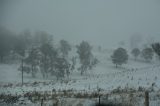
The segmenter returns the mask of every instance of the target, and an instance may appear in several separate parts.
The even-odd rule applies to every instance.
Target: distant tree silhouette
[[[152,43],[152,48],[154,51],[159,57],[160,60],[160,43],[154,43],[153,45]]]
[[[127,51],[123,48],[119,48],[114,51],[112,57],[111,55],[112,61],[116,66],[116,69],[118,65],[123,65],[121,64],[127,63],[128,57]]]
[[[135,61],[137,58],[140,54],[140,50],[138,48],[134,48],[131,53],[133,53],[131,54],[135,57]]]
[[[94,66],[95,66],[94,62],[93,61],[97,62],[94,58],[91,51],[92,49],[92,48],[88,42],[84,41],[83,40],[80,44],[80,45],[77,46],[77,53],[78,53],[81,65],[81,67],[79,67],[80,72],[81,70],[81,75],[83,75],[83,73],[87,71],[89,69],[90,69]]]
[[[152,48],[146,48],[142,50],[141,54],[142,58],[143,58],[148,62],[152,60],[154,53],[153,55],[153,51]]]

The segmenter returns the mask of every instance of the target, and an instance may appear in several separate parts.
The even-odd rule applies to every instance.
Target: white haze
[[[9,1],[1,0],[0,5],[0,25],[9,28],[9,29],[18,33],[26,29],[30,29],[31,31],[42,30],[47,32],[53,35],[55,39],[65,39],[72,43],[76,44],[80,42],[81,40],[85,40],[89,41],[93,45],[100,45],[106,48],[109,47],[116,46],[122,42],[129,42],[131,36],[135,35],[142,36],[142,40],[150,39],[155,39],[160,38],[160,0],[19,0]]]

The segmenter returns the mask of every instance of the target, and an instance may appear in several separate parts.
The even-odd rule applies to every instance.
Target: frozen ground
[[[69,79],[67,79],[67,78],[62,81],[57,81],[55,77],[51,77],[47,79],[42,79],[42,77],[40,74],[35,78],[30,77],[30,75],[24,75],[24,82],[25,82],[24,86],[21,86],[21,74],[22,73],[17,70],[19,65],[17,64],[13,64],[9,65],[3,64],[0,65],[0,94],[4,93],[7,94],[23,94],[27,92],[38,91],[51,91],[54,89],[58,91],[59,90],[73,90],[80,91],[84,90],[89,92],[96,91],[100,88],[101,89],[106,91],[109,92],[115,89],[120,88],[122,89],[127,87],[128,88],[132,88],[137,90],[140,87],[145,89],[157,91],[158,93],[160,86],[160,66],[158,62],[152,61],[151,63],[147,63],[139,60],[137,61],[132,60],[134,59],[129,59],[128,63],[124,65],[121,66],[123,67],[115,68],[115,67],[110,59],[111,52],[94,52],[94,54],[100,61],[100,62],[93,70],[89,70],[85,75],[81,76],[80,74],[81,73],[76,70],[71,74]]]

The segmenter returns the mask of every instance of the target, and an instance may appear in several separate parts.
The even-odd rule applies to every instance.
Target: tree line
[[[150,47],[147,47],[141,50],[139,48],[135,48],[131,50],[131,53],[135,60],[136,62],[138,57],[142,59],[146,62],[151,62],[153,58],[154,54],[155,53],[158,57],[160,60],[160,43],[152,43],[154,44],[150,45]],[[119,66],[126,63],[127,63],[129,56],[126,49],[122,48],[116,48],[118,49],[114,50],[113,55],[112,53],[111,58],[114,65],[115,63],[116,67],[116,69],[119,64]]]
[[[55,43],[52,35],[44,31],[38,31],[33,34],[28,30],[26,30],[20,33],[21,34],[16,34],[8,30],[3,27],[0,27],[0,63],[4,63],[20,61],[22,63],[19,68],[20,72],[23,69],[24,72],[31,75],[32,77],[36,77],[36,75],[39,71],[42,74],[43,78],[49,78],[47,77],[51,75],[57,77],[57,79],[68,77],[76,68],[77,61],[78,63],[79,61],[77,70],[78,69],[82,75],[89,70],[90,70],[95,67],[99,60],[93,55],[92,51],[92,47],[87,41],[83,41],[79,44],[75,46],[77,53],[78,56],[74,55],[69,56],[70,53],[73,48],[71,44],[67,41],[63,39],[59,41],[58,46]],[[148,47],[147,47],[141,50],[137,48],[132,49],[131,53],[133,57],[137,60],[137,58],[141,57],[144,61],[149,62],[153,59],[154,53],[158,55],[159,58],[160,56],[160,43],[155,43]],[[126,49],[120,47],[113,51],[113,53],[111,56],[112,61],[116,66],[117,67],[123,64],[127,63],[129,56]],[[98,49],[101,50],[101,48]]]
[[[26,30],[23,32],[19,34],[14,34],[8,30],[3,28],[3,30],[1,27],[0,32],[0,51],[1,63],[6,63],[11,61],[13,62],[20,61],[17,63],[21,63],[19,69],[17,69],[31,75],[32,77],[36,77],[36,75],[39,71],[42,74],[43,78],[47,78],[50,76],[56,76],[58,80],[69,76],[73,70],[75,70],[77,62],[80,64],[78,68],[82,76],[87,70],[91,70],[98,63],[98,59],[95,58],[92,52],[92,47],[87,41],[83,41],[78,45],[74,46],[77,50],[77,55],[79,56],[73,55],[69,56],[69,54],[72,49],[72,45],[67,41],[63,39],[59,41],[59,42],[56,46],[54,41],[53,36],[43,31],[38,31],[33,34],[28,30]]]

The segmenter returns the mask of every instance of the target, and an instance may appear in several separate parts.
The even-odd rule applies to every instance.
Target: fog
[[[160,0],[0,0],[0,106],[19,106],[23,105],[28,106],[88,106],[104,103],[109,103],[108,105],[116,106],[120,105],[127,106],[141,106],[150,104],[150,106],[160,106],[160,96],[158,95],[160,92]]]
[[[19,0],[9,1],[1,0],[0,5],[0,25],[8,28],[13,31],[18,33],[24,31],[22,30],[28,29],[34,32],[35,31],[40,30],[45,31],[53,35],[55,39],[65,39],[74,44],[76,44],[83,40],[89,41],[93,45],[100,45],[106,47],[117,46],[120,42],[124,42],[128,43],[131,37],[135,35],[142,36],[142,40],[151,39],[149,38],[155,39],[160,36],[160,0],[44,0]]]

